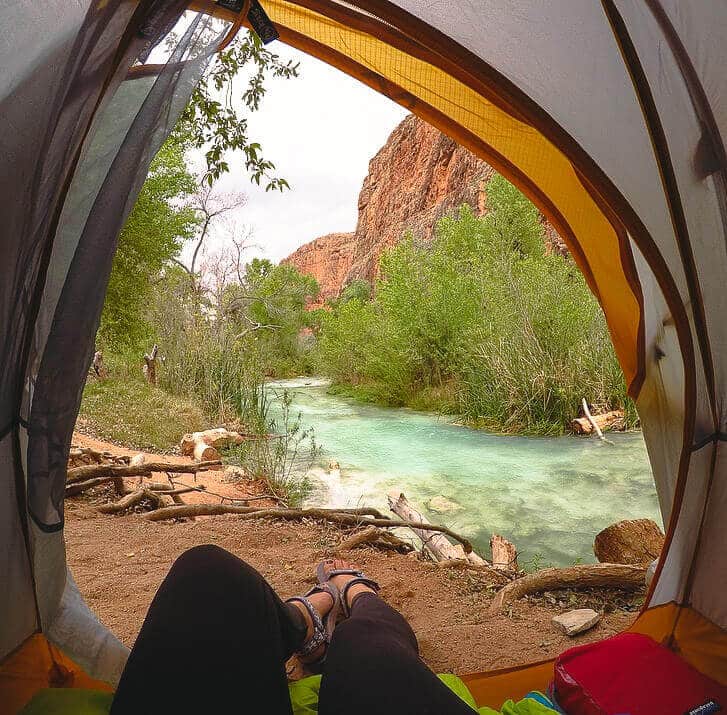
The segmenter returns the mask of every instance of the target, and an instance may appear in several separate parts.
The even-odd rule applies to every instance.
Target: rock
[[[460,504],[447,498],[442,495],[432,497],[427,503],[427,508],[431,511],[437,513],[448,513],[462,508]]]
[[[317,300],[309,305],[311,309],[323,306],[327,300],[337,297],[351,268],[355,247],[355,233],[331,233],[316,239],[302,246],[280,263],[292,265],[302,273],[313,276],[319,284],[320,292]]]
[[[330,472],[340,470],[340,465],[338,461],[332,460],[333,461],[329,461],[327,467],[327,471]]]
[[[462,204],[469,204],[478,216],[486,212],[486,183],[494,174],[492,167],[421,119],[409,114],[394,130],[384,145],[369,163],[369,173],[365,179],[358,198],[358,221],[355,233],[335,233],[320,237],[301,247],[283,261],[316,278],[321,290],[319,300],[309,307],[320,307],[327,299],[337,297],[343,287],[356,279],[364,279],[372,283],[378,274],[379,260],[384,250],[398,243],[406,232],[411,231],[419,241],[429,242],[433,237],[437,221],[444,216],[456,214]],[[566,253],[565,245],[549,224],[544,222],[547,250]]]
[[[599,562],[638,565],[646,565],[659,557],[664,544],[664,536],[656,523],[649,519],[638,519],[621,521],[606,528],[597,535],[594,542],[594,553]]]
[[[601,614],[591,609],[576,609],[553,617],[552,624],[568,636],[573,636],[586,631],[595,626],[601,620]]]

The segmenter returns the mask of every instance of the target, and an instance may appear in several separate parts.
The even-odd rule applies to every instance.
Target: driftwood
[[[169,485],[156,483],[152,483],[145,486],[146,489],[164,495],[173,497],[189,493],[206,491],[205,485],[201,485],[180,487],[176,487],[173,485]]]
[[[145,476],[155,472],[182,473],[195,473],[222,464],[217,460],[207,462],[186,464],[178,464],[166,462],[145,462],[136,465],[114,464],[86,465],[68,469],[66,483],[70,484],[97,477],[130,477]]]
[[[72,445],[69,451],[68,466],[70,468],[87,465],[108,463],[121,464],[129,464],[130,457],[119,455],[115,455],[107,451],[99,451],[89,447],[79,447]]]
[[[134,506],[146,499],[151,502],[153,508],[157,509],[166,505],[160,493],[147,489],[140,489],[127,494],[122,498],[112,503],[106,504],[98,507],[98,511],[111,514],[121,512]]]
[[[602,430],[617,429],[623,427],[624,414],[621,410],[611,411],[595,415],[592,415],[585,398],[582,401],[582,406],[584,417],[580,417],[572,420],[571,424],[573,431],[577,434],[582,434],[587,435],[595,432],[601,440],[607,441]]]
[[[183,455],[193,456],[196,460],[201,461],[216,459],[220,459],[219,449],[241,443],[250,437],[236,432],[230,431],[223,427],[219,427],[207,430],[185,434],[180,441],[180,450]]]
[[[287,520],[316,519],[345,526],[375,526],[389,528],[404,527],[429,531],[439,531],[459,541],[463,546],[465,553],[471,553],[472,545],[468,540],[445,527],[426,523],[370,517],[363,514],[375,510],[363,509],[342,510],[317,508],[305,509],[273,508],[267,509],[219,504],[198,504],[194,505],[166,507],[144,515],[151,521],[158,521],[196,516],[205,516],[235,514],[244,519],[271,518]]]
[[[158,346],[155,344],[150,354],[144,354],[143,358],[144,360],[144,364],[142,368],[143,373],[147,381],[151,385],[157,385],[157,377],[156,373],[158,364]]]
[[[154,472],[196,473],[221,463],[213,462],[194,464],[174,464],[158,462],[150,462],[139,465],[117,465],[113,464],[95,465],[88,465],[67,470],[65,497],[75,496],[91,488],[111,481],[115,483],[126,478],[136,478],[149,475]]]
[[[96,375],[101,381],[105,380],[108,376],[108,371],[103,361],[103,354],[101,350],[97,350],[94,354],[92,365],[93,370]]]
[[[511,582],[498,592],[489,609],[491,614],[499,613],[506,605],[527,595],[560,588],[612,587],[627,589],[635,589],[643,586],[646,567],[615,564],[596,564],[594,565],[582,565],[564,568],[548,568]]]
[[[129,461],[129,465],[137,467],[145,463],[146,461],[146,456],[142,453],[138,453],[132,457]],[[138,477],[137,482],[137,488],[141,488],[143,481],[143,475]]]
[[[486,573],[494,579],[499,581],[502,584],[506,584],[519,576],[518,572],[510,572],[500,569],[496,569],[489,564],[479,565],[466,560],[445,560],[431,565],[440,569],[473,571]]]
[[[442,533],[438,533],[441,529],[430,531],[419,528],[412,531],[421,539],[425,548],[429,551],[436,561],[441,561],[461,559],[465,559],[479,565],[485,565],[486,561],[471,551],[466,553],[460,545],[452,545]],[[389,508],[398,516],[410,523],[429,524],[428,520],[418,511],[414,508],[403,493],[393,493],[388,495]],[[462,543],[462,539],[456,539]]]
[[[414,548],[410,544],[387,531],[374,526],[370,526],[363,530],[355,533],[343,541],[338,547],[337,551],[350,551],[365,545],[370,545],[380,549],[393,550],[405,554],[411,552]]]
[[[183,455],[193,455],[196,443],[202,442],[216,449],[219,449],[243,442],[245,438],[240,433],[236,432],[230,431],[223,427],[219,427],[211,429],[192,433],[184,434],[180,442],[180,450]]]
[[[502,536],[493,534],[490,540],[490,544],[492,556],[492,566],[496,569],[511,571],[519,571],[517,560],[517,551],[514,545]]]

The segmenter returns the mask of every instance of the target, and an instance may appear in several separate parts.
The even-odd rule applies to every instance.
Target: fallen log
[[[605,440],[602,430],[617,429],[623,427],[624,414],[621,410],[605,412],[600,414],[592,415],[584,397],[582,404],[584,416],[572,420],[571,427],[576,434],[581,434],[588,435],[594,433],[598,434],[600,439]]]
[[[517,561],[517,551],[515,546],[505,538],[497,534],[493,534],[490,540],[490,545],[492,556],[492,564],[493,568],[497,569],[517,572],[519,569]]]
[[[636,520],[623,520],[611,525],[603,530],[595,537],[593,549],[596,558],[600,562],[641,565],[646,566],[659,557],[665,542],[665,537],[658,525],[651,519],[638,519]]]
[[[173,497],[176,496],[188,493],[197,492],[202,492],[206,491],[205,485],[182,487],[176,487],[172,485],[161,485],[153,483],[146,485],[145,488],[150,491]]]
[[[341,543],[338,547],[337,551],[350,551],[365,545],[370,545],[380,549],[392,550],[405,554],[411,552],[414,548],[410,544],[391,533],[387,531],[374,526],[371,526],[350,536]]]
[[[103,361],[103,354],[101,350],[97,350],[94,354],[92,365],[94,372],[98,378],[102,381],[108,378],[108,371]]]
[[[486,573],[496,579],[502,584],[506,584],[518,577],[518,572],[510,572],[500,569],[496,569],[489,564],[479,565],[466,560],[445,560],[432,565],[441,569],[447,569],[473,571]]]
[[[150,354],[144,354],[143,358],[144,362],[142,369],[142,371],[148,383],[153,386],[157,384],[157,378],[156,374],[158,363],[158,345],[155,344]]]
[[[436,561],[464,559],[480,565],[485,565],[486,561],[473,552],[465,553],[461,545],[452,545],[442,533],[436,533],[442,529],[430,532],[420,529],[413,529],[416,536],[420,538],[425,548],[429,551]],[[394,492],[387,497],[391,511],[410,523],[414,522],[418,523],[429,524],[428,520],[418,511],[414,508],[403,493]]]
[[[121,455],[116,455],[106,451],[99,451],[89,447],[80,447],[72,445],[69,451],[68,464],[68,468],[73,468],[79,466],[91,465],[104,463],[125,464],[129,463],[129,457]]]
[[[146,514],[146,519],[157,521],[190,517],[235,514],[244,519],[269,518],[277,518],[285,520],[316,519],[347,526],[375,526],[389,528],[404,527],[429,531],[438,531],[451,537],[461,543],[465,553],[471,553],[472,545],[467,539],[457,534],[446,527],[424,523],[365,516],[362,512],[376,510],[360,509],[342,510],[317,508],[303,509],[261,508],[219,504],[198,504],[194,505],[166,507]]]
[[[154,472],[183,473],[195,473],[222,464],[218,459],[199,463],[179,464],[164,462],[144,462],[140,464],[109,464],[85,465],[67,470],[66,485],[84,481],[92,478],[109,477],[129,477],[146,476]]]
[[[220,458],[219,449],[243,442],[244,438],[239,433],[230,431],[223,427],[219,427],[207,430],[185,434],[180,441],[180,450],[183,455],[191,456],[200,461]]]
[[[604,563],[592,565],[581,565],[563,568],[550,568],[539,571],[512,582],[499,591],[489,608],[490,614],[497,614],[508,604],[527,595],[555,589],[572,588],[607,587],[631,590],[643,587],[646,567]]]
[[[71,476],[72,481],[66,483],[65,496],[69,497],[77,495],[93,487],[109,482],[115,482],[120,479],[137,478],[159,471],[168,471],[174,466],[177,473],[195,473],[208,469],[209,465],[204,463],[196,465],[166,465],[162,463],[148,463],[137,467],[133,467],[129,465],[91,465],[68,470],[69,473],[91,468],[103,474],[105,470],[106,475],[88,478],[87,474],[75,474]],[[219,462],[211,462],[212,466]],[[128,470],[122,474],[121,470]]]

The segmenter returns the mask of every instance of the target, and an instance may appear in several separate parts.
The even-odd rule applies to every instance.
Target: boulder
[[[594,553],[599,562],[638,565],[646,565],[659,557],[664,544],[664,536],[657,524],[651,519],[638,519],[621,521],[606,528],[597,535],[594,542]]]
[[[591,609],[578,609],[552,617],[552,623],[553,625],[567,635],[571,637],[588,630],[596,625],[601,620],[601,614]]]
[[[454,501],[449,499],[442,495],[438,495],[431,498],[427,503],[427,508],[431,511],[437,513],[448,513],[462,508],[461,505]]]

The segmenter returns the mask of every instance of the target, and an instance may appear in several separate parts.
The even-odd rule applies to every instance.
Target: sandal
[[[298,602],[302,604],[310,616],[313,626],[313,634],[296,653],[307,666],[317,666],[324,662],[327,652],[327,646],[320,657],[312,661],[306,660],[322,645],[329,643],[335,624],[335,618],[331,618],[331,614],[335,611],[338,600],[338,590],[333,588],[331,584],[319,584],[302,596],[296,596],[286,599],[286,603]],[[334,603],[332,609],[322,618],[309,599],[312,594],[326,592],[333,598]]]
[[[323,561],[317,565],[316,574],[320,587],[329,587],[335,594],[335,602],[332,610],[327,617],[335,623],[340,620],[338,612],[340,608],[344,618],[349,618],[351,614],[351,609],[348,604],[347,595],[348,589],[352,586],[357,584],[366,586],[370,588],[376,593],[380,592],[380,587],[378,583],[367,577],[362,571],[350,568],[348,569],[333,569],[327,572],[325,567],[328,562]],[[350,575],[356,577],[348,581],[340,590],[330,579],[340,575]]]

